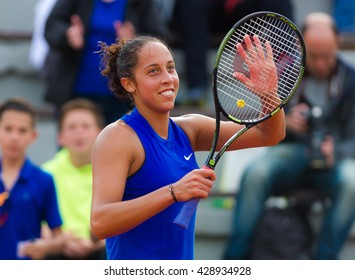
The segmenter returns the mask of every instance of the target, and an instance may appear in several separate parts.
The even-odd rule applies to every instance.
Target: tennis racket
[[[216,127],[211,149],[205,164],[203,168],[214,169],[219,160],[231,143],[250,128],[271,117],[279,111],[292,97],[302,78],[305,66],[305,46],[302,35],[294,23],[282,15],[272,12],[264,11],[251,14],[238,21],[225,36],[219,47],[213,71],[212,86],[216,115]],[[220,127],[221,112],[228,119],[244,126],[238,132],[231,137],[215,155]],[[186,202],[173,222],[187,229],[191,218],[198,206],[199,199],[193,199]],[[256,65],[257,61],[262,62]]]

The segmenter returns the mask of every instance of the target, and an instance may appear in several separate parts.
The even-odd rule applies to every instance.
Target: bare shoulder
[[[176,124],[184,130],[188,137],[194,149],[199,150],[205,148],[200,144],[206,141],[209,143],[215,129],[215,119],[208,116],[203,115],[199,114],[188,114],[177,117],[172,118]]]
[[[101,132],[98,137],[98,140],[104,142],[109,141],[112,139],[117,139],[117,137],[124,138],[121,140],[123,140],[127,137],[134,137],[135,135],[134,131],[123,121],[119,120],[106,126]]]
[[[175,123],[180,127],[188,134],[192,133],[193,131],[197,129],[202,119],[204,119],[205,116],[198,114],[185,114],[187,115],[183,115],[175,117],[172,118]]]
[[[134,145],[139,140],[136,134],[131,127],[130,127],[123,121],[119,120],[106,126],[100,133],[97,138],[94,146],[93,153],[97,152],[102,153],[108,151],[112,155],[117,152],[121,152],[124,150],[129,150],[129,147],[134,147]]]
[[[214,120],[214,119],[208,116],[207,116],[200,114],[187,114],[183,115],[171,118],[180,126],[187,126],[185,125],[192,126],[198,126],[202,124],[210,123],[211,121],[213,124]]]

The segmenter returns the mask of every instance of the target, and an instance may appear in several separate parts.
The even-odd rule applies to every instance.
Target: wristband
[[[174,184],[170,184],[168,187],[169,190],[174,201],[177,202],[178,202],[178,201],[174,192],[173,185]]]

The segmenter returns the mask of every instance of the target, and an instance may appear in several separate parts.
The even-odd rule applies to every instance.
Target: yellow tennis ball
[[[245,105],[245,101],[241,99],[240,98],[237,102],[237,105],[239,108],[243,108]]]

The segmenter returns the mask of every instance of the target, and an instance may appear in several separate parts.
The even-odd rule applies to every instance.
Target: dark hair
[[[103,68],[100,73],[108,78],[109,87],[115,96],[123,102],[129,102],[132,106],[134,101],[131,93],[125,90],[121,83],[121,78],[128,78],[134,81],[134,71],[138,61],[138,56],[141,49],[149,42],[159,42],[168,48],[171,53],[172,53],[167,44],[162,40],[155,37],[147,36],[137,36],[132,39],[127,40],[121,39],[116,39],[116,42],[111,45],[107,45],[103,42],[99,42],[100,49],[99,51],[101,58],[101,64]]]
[[[12,98],[5,100],[0,106],[0,121],[6,111],[13,111],[22,112],[28,114],[31,118],[32,122],[32,126],[34,129],[36,122],[37,118],[37,114],[36,111],[32,105],[28,100],[21,98]]]
[[[60,109],[58,119],[58,130],[61,131],[63,126],[64,119],[69,112],[80,109],[85,110],[92,113],[94,116],[96,120],[98,127],[103,128],[105,123],[103,115],[101,109],[93,102],[87,99],[83,98],[75,98],[65,103]]]

